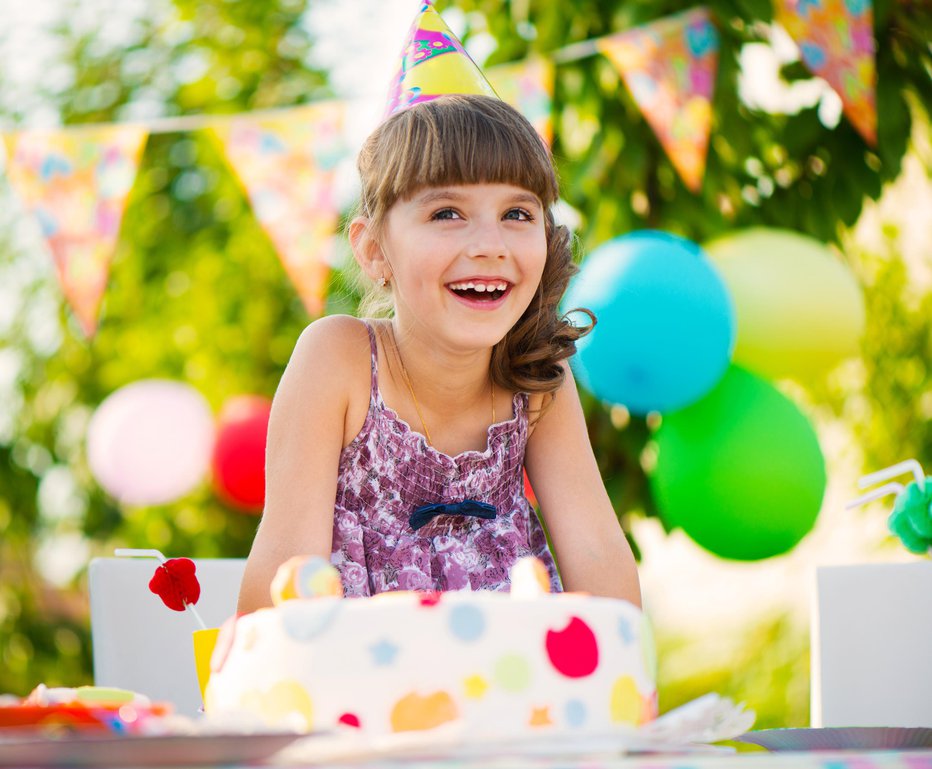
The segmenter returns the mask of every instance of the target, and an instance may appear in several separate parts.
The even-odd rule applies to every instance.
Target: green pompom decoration
[[[914,481],[909,483],[897,497],[888,523],[890,531],[899,538],[905,547],[911,552],[921,554],[928,552],[932,546],[932,477],[926,477],[925,491]]]

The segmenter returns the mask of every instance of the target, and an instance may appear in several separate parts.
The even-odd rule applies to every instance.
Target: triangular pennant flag
[[[704,174],[711,123],[711,104],[718,59],[718,34],[705,8],[697,8],[629,31],[597,40],[597,46],[613,63],[623,78],[634,100],[651,126],[674,166],[689,189],[695,192],[699,191]]]
[[[401,55],[397,72],[392,81],[385,112],[386,117],[419,103],[449,94],[480,94],[496,97],[496,93],[456,37],[433,7],[430,0],[424,0],[409,31]]]
[[[271,115],[237,118],[211,129],[221,144],[227,159],[244,189],[258,220],[269,236],[288,275],[310,315],[315,317],[322,314],[333,255],[334,237],[338,228],[339,212],[334,193],[334,168],[346,153],[343,138],[344,106],[343,102],[321,102]]]
[[[111,125],[102,127],[16,133],[4,137],[9,155],[7,171],[11,186],[37,220],[52,253],[64,297],[72,308],[84,334],[89,338],[95,333],[101,304],[128,194],[133,185],[148,131],[143,127],[131,125]]]
[[[824,79],[841,98],[844,112],[855,128],[868,143],[875,147],[877,120],[875,98],[875,46],[873,36],[873,16],[871,0],[775,0],[775,18],[800,48],[802,60],[810,71]]]
[[[552,116],[552,99],[555,68],[552,60],[539,56],[532,56],[518,63],[499,65],[488,69],[486,73],[491,84],[498,95],[506,102],[514,107],[528,119],[548,145],[552,142],[553,131]]]

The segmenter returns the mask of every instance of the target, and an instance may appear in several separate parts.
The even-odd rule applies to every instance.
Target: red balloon
[[[214,486],[217,493],[228,504],[247,512],[260,513],[263,507],[265,491],[265,452],[271,401],[263,396],[238,396],[227,400],[220,414],[212,460]]]

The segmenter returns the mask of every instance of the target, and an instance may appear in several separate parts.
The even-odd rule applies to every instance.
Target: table
[[[439,761],[381,760],[329,765],[335,767],[353,767],[357,769],[419,769],[429,767],[433,769],[740,769],[836,769],[932,769],[932,750],[898,752],[894,751],[818,753],[739,753],[728,755],[647,755],[610,758],[587,757],[554,759],[534,756],[472,759],[448,759]],[[271,766],[299,769],[302,764],[283,764],[272,762]],[[320,769],[321,765],[303,764],[309,769]]]

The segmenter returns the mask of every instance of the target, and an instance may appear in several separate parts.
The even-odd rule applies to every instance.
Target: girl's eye
[[[450,208],[446,208],[434,212],[431,217],[432,220],[451,220],[459,218],[457,212]]]
[[[513,208],[505,213],[504,218],[507,219],[519,221],[534,221],[533,215],[525,209],[517,208]]]

